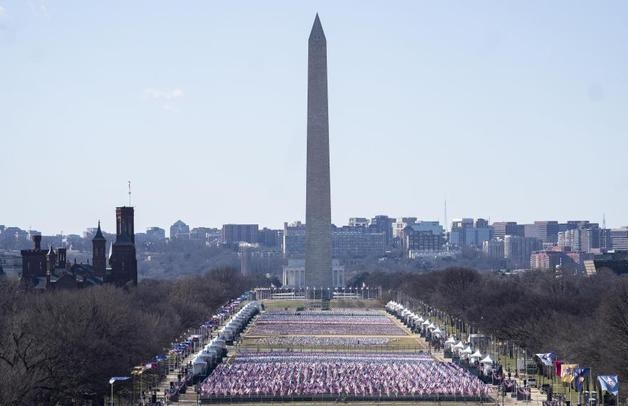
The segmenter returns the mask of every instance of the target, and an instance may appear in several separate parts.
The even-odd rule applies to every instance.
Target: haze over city
[[[189,224],[216,226],[229,222],[256,223],[278,228],[284,221],[305,220],[305,138],[307,53],[306,40],[313,14],[318,11],[328,34],[332,221],[343,225],[349,217],[383,214],[443,220],[443,200],[447,198],[449,219],[464,216],[516,221],[586,219],[601,222],[604,212],[610,228],[627,224],[628,191],[625,187],[627,132],[628,9],[623,2],[574,3],[570,2],[398,2],[385,9],[372,2],[246,2],[235,8],[219,3],[126,3],[89,4],[82,2],[0,1],[0,95],[3,191],[0,207],[2,222],[47,233],[77,233],[101,219],[105,230],[114,230],[112,206],[127,204],[127,180],[132,180],[137,230],[154,225],[165,227],[182,217]]]

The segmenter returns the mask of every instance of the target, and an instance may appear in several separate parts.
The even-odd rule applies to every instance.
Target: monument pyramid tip
[[[324,39],[324,34],[321,22],[318,13],[316,13],[315,19],[312,28],[310,36],[323,37]]]

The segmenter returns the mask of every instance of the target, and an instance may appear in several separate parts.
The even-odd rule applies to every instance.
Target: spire
[[[101,229],[100,220],[98,222],[98,226],[97,231],[93,239],[94,240],[105,240],[105,239],[102,233]]]
[[[326,41],[325,35],[319,18],[318,13],[317,13],[313,24],[309,39],[310,42],[316,41],[319,42],[319,41],[324,42]]]

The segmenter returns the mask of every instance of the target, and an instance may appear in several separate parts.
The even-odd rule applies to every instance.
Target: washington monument
[[[307,114],[307,159],[306,182],[306,235],[305,258],[305,286],[318,289],[325,288],[324,292],[333,287],[332,277],[330,179],[328,105],[326,39],[317,13],[309,38],[308,55],[308,91]]]

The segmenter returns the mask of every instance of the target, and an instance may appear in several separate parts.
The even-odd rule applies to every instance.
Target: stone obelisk
[[[306,208],[305,282],[310,291],[316,287],[318,296],[323,287],[323,298],[328,298],[328,288],[333,288],[332,274],[331,214],[330,191],[329,132],[328,115],[327,66],[326,39],[317,13],[309,38],[308,61],[307,141]]]

